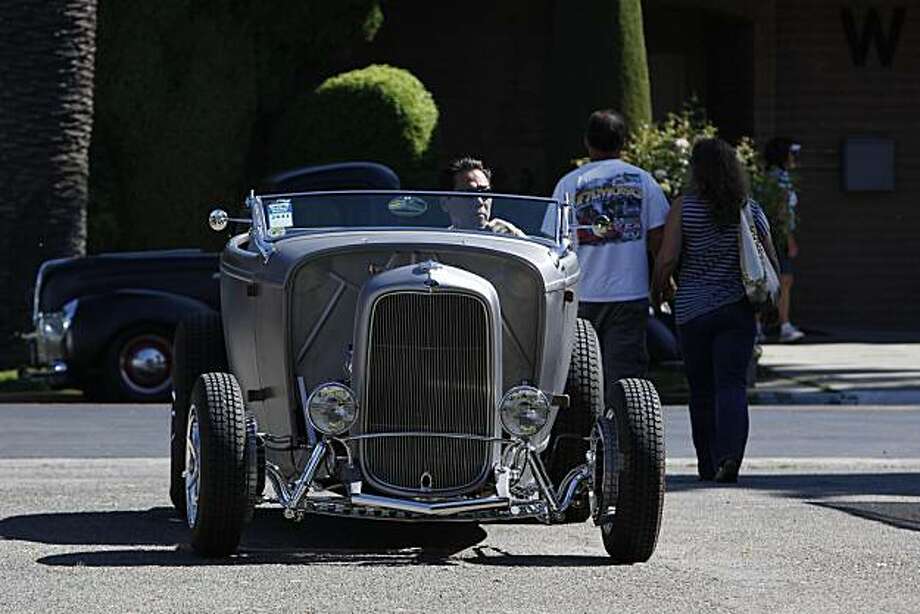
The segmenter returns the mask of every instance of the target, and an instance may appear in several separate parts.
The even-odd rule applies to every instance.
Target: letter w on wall
[[[887,34],[884,30],[878,8],[871,8],[864,12],[861,31],[859,32],[853,8],[847,7],[841,9],[841,15],[853,62],[856,66],[865,66],[868,57],[870,46],[874,43],[881,65],[887,67],[891,66],[900,35],[906,16],[906,7],[894,7]]]

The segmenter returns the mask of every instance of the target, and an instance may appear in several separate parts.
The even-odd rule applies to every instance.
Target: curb
[[[0,393],[0,404],[7,403],[64,403],[87,402],[81,392],[76,390],[64,390],[60,391],[32,391],[10,392]]]

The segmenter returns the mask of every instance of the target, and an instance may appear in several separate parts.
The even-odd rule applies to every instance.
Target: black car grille
[[[476,297],[458,293],[399,292],[379,298],[373,310],[370,332],[363,427],[364,433],[457,433],[490,436],[496,434],[492,380],[491,334],[486,304]],[[388,490],[411,494],[452,494],[475,488],[483,481],[489,468],[493,444],[475,440],[408,436],[364,440],[362,448],[362,464],[370,481]]]

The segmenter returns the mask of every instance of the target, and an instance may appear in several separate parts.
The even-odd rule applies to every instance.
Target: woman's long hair
[[[698,140],[692,150],[690,165],[691,183],[694,192],[709,204],[714,221],[720,225],[738,224],[741,208],[747,199],[748,191],[746,177],[733,147],[720,138]]]

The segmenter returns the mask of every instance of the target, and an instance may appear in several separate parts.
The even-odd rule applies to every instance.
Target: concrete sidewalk
[[[896,336],[889,334],[851,336],[860,341],[848,341],[837,336],[821,337],[815,342],[808,338],[797,344],[764,344],[759,364],[758,383],[751,393],[751,402],[765,404],[862,404],[905,405],[920,404],[920,342],[911,339],[909,343],[898,342]]]

